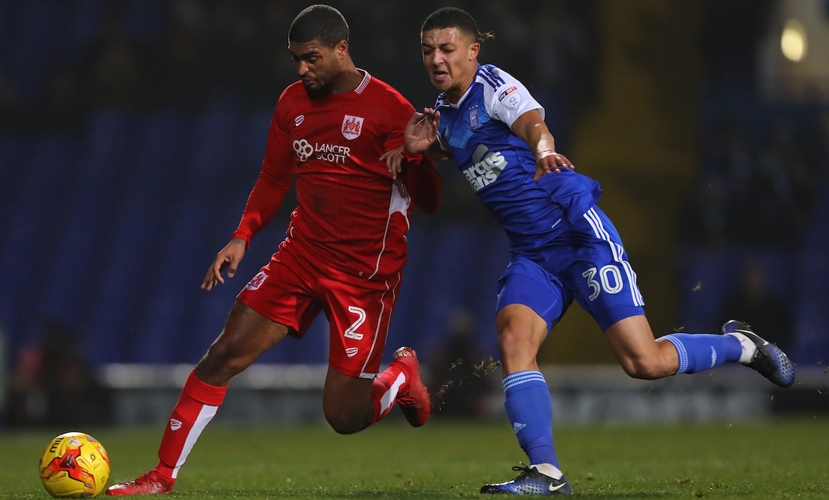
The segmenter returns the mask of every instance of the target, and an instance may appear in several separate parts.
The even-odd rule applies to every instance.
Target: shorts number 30
[[[588,284],[592,291],[589,300],[594,301],[603,289],[607,293],[614,294],[619,293],[623,288],[624,284],[622,280],[621,274],[617,267],[609,264],[598,270],[594,267],[589,269],[582,273],[583,277],[587,278]],[[601,282],[601,284],[593,278],[598,274]],[[611,286],[611,280],[613,283]]]

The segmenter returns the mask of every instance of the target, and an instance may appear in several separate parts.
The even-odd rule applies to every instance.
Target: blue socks
[[[520,446],[528,456],[531,465],[540,464],[552,464],[555,468],[559,467],[552,437],[552,404],[549,389],[542,374],[537,371],[523,371],[508,375],[502,380],[506,397],[505,408]],[[693,373],[709,369],[722,364],[727,361],[739,361],[742,354],[742,348],[739,340],[732,335],[700,334],[670,334],[661,338],[672,343],[678,352],[679,362],[677,373]]]
[[[505,408],[521,447],[527,455],[531,464],[538,464],[549,463],[558,468],[559,466],[552,440],[552,420],[553,414],[550,393],[545,380],[539,371],[523,371],[511,374],[503,379],[503,383],[506,397]]]
[[[742,348],[738,339],[731,335],[701,334],[670,334],[660,338],[671,342],[677,350],[679,358],[679,365],[676,373],[694,373],[706,370],[722,364],[726,361],[739,361],[742,353]]]

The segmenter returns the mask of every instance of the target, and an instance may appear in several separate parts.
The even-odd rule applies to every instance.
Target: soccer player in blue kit
[[[535,360],[543,340],[575,299],[597,321],[625,372],[635,378],[656,379],[680,373],[695,373],[728,362],[738,362],[754,369],[779,386],[788,387],[794,382],[794,368],[782,350],[759,337],[744,322],[729,321],[718,334],[670,334],[655,340],[643,310],[644,302],[617,230],[597,204],[601,191],[597,182],[574,171],[569,160],[555,151],[554,140],[544,122],[544,110],[518,80],[496,66],[478,64],[480,41],[475,21],[466,11],[445,7],[428,16],[421,29],[422,56],[432,84],[441,92],[434,107],[415,114],[406,127],[405,146],[412,154],[427,152],[436,160],[452,159],[507,233],[513,258],[499,280],[496,323],[506,399],[505,407],[521,448],[528,455],[530,466],[513,468],[521,473],[509,482],[483,485],[482,493],[527,494],[570,494],[572,489],[561,471],[552,440],[552,408],[549,390]]]

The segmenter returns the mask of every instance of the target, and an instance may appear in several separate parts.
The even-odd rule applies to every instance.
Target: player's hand
[[[559,173],[564,169],[575,169],[575,167],[570,160],[563,155],[554,152],[550,152],[537,159],[536,164],[536,171],[533,180],[537,182],[543,175],[551,174],[552,172]]]
[[[402,145],[398,147],[386,152],[380,157],[380,160],[385,162],[389,171],[392,175],[392,178],[396,180],[398,175],[402,168],[402,164],[404,157],[402,152],[404,148]]]
[[[225,284],[224,279],[221,274],[227,268],[228,278],[232,278],[235,274],[239,263],[243,258],[245,251],[245,241],[239,238],[234,238],[217,254],[212,265],[208,270],[200,289],[209,291],[219,283]]]
[[[414,154],[420,154],[426,152],[432,144],[436,141],[439,125],[440,113],[431,108],[425,108],[423,113],[415,113],[408,122],[404,134],[404,144],[407,150]]]

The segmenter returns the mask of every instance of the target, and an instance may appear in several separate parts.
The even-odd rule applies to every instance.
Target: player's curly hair
[[[343,15],[336,9],[327,5],[317,4],[306,8],[299,13],[293,21],[288,31],[288,43],[294,42],[301,43],[313,41],[318,41],[325,46],[333,48],[341,41],[349,41],[349,27]]]
[[[445,7],[435,11],[426,18],[421,28],[421,33],[428,31],[439,29],[456,28],[463,34],[471,36],[478,42],[482,42],[494,38],[494,34],[490,32],[479,32],[474,18],[467,12],[459,8],[453,7]]]

